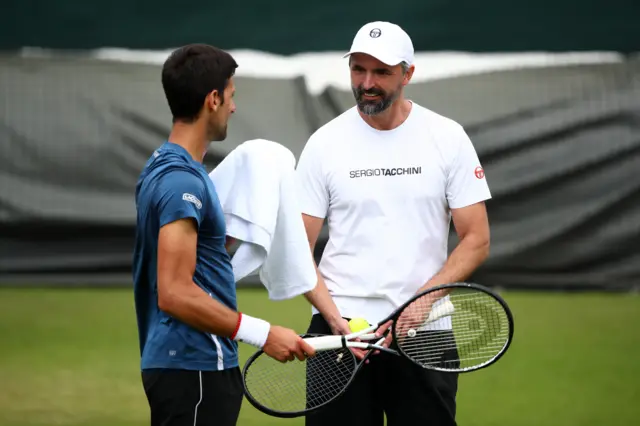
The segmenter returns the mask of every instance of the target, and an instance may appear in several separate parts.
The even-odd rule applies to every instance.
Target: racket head
[[[320,409],[343,395],[365,360],[358,361],[353,353],[347,348],[317,351],[315,356],[301,361],[297,359],[284,363],[275,360],[261,350],[256,351],[247,361],[243,367],[242,376],[245,398],[257,409],[270,416],[284,418],[295,418]],[[317,334],[303,334],[303,338],[322,336]]]
[[[445,372],[461,373],[479,370],[495,363],[506,353],[512,342],[514,331],[514,322],[512,312],[504,299],[493,290],[475,283],[458,282],[433,287],[413,297],[398,309],[392,325],[393,343],[402,355],[424,368]],[[436,320],[428,324],[424,321],[431,314],[435,314]]]

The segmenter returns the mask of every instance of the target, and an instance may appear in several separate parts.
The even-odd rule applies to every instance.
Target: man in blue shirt
[[[208,143],[225,139],[228,119],[235,110],[233,77],[237,64],[228,53],[211,46],[197,44],[185,46],[173,52],[162,67],[162,83],[173,118],[172,130],[168,140],[152,154],[140,176],[136,188],[137,228],[133,267],[135,301],[141,356],[142,381],[150,407],[152,425],[236,425],[243,396],[236,341],[242,341],[262,349],[269,355],[282,362],[313,355],[315,351],[292,330],[272,325],[265,321],[237,312],[235,281],[229,255],[225,249],[226,231],[224,217],[215,189],[202,163]]]

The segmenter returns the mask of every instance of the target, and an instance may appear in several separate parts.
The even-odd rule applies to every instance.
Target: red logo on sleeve
[[[480,179],[484,178],[485,174],[485,173],[482,167],[481,166],[477,166],[479,167],[476,167],[474,173],[476,177],[476,178]]]

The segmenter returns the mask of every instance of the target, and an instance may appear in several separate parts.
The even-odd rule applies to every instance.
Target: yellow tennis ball
[[[352,332],[356,332],[364,329],[370,326],[368,322],[363,318],[353,318],[348,323]]]

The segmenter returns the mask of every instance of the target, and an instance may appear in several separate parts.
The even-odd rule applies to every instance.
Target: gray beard
[[[380,100],[375,102],[367,101],[362,100],[362,98],[364,91],[358,88],[352,88],[353,93],[359,110],[364,114],[370,116],[378,115],[390,107],[393,102],[398,98],[400,91],[398,90],[394,92],[387,96],[385,96]]]

